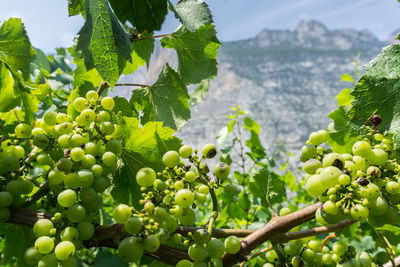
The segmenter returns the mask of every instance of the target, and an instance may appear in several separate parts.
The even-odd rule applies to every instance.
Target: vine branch
[[[35,202],[41,198],[48,193],[50,189],[49,187],[49,183],[47,181],[46,183],[41,185],[39,189],[20,206],[23,208],[24,208],[28,207]]]
[[[117,86],[130,86],[145,87],[150,87],[150,85],[143,84],[129,83],[118,83],[114,85]]]

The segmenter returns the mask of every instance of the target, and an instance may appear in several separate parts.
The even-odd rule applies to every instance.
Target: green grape
[[[83,169],[79,171],[78,170],[77,174],[79,178],[80,186],[84,188],[90,187],[93,183],[94,179],[93,173],[89,170],[85,169]]]
[[[298,267],[302,266],[303,262],[299,256],[296,256],[292,258],[291,262],[293,266],[294,267]]]
[[[57,114],[56,118],[56,122],[59,123],[70,122],[72,121],[72,117],[71,116],[64,113],[61,113]]]
[[[119,204],[112,212],[112,216],[114,220],[118,223],[126,223],[127,220],[132,216],[132,212],[130,207],[127,205],[123,204]]]
[[[192,225],[194,223],[196,216],[194,210],[190,208],[186,208],[184,209],[182,214],[179,218],[180,223],[185,226]]]
[[[237,190],[236,186],[232,184],[226,184],[224,187],[224,193],[230,196],[234,196]]]
[[[38,134],[34,136],[33,144],[38,147],[44,149],[48,146],[50,141],[46,134]]]
[[[333,263],[332,256],[331,254],[323,254],[322,259],[322,263],[326,265],[331,265]]]
[[[69,241],[62,241],[56,245],[55,250],[55,255],[58,260],[64,261],[68,259],[74,255],[75,251],[75,247],[73,243]]]
[[[85,153],[83,149],[79,147],[75,147],[71,150],[70,155],[70,157],[73,161],[78,162],[83,160],[85,155]]]
[[[95,176],[94,179],[93,184],[91,185],[93,188],[97,193],[101,193],[103,192],[111,185],[109,180],[106,178],[102,176]]]
[[[138,184],[142,187],[148,187],[152,185],[156,178],[156,174],[154,170],[153,169],[148,167],[144,167],[137,172],[136,176],[136,180]]]
[[[59,267],[78,267],[78,261],[75,257],[71,257],[65,261],[63,261],[59,263]]]
[[[37,238],[35,242],[35,249],[41,253],[42,254],[46,254],[50,253],[53,249],[54,247],[54,243],[53,239],[47,236],[41,236]]]
[[[93,165],[97,164],[96,163],[96,158],[93,156],[89,154],[86,154],[82,160],[81,162],[81,166],[86,169],[91,169]]]
[[[0,208],[0,222],[4,222],[8,221],[8,218],[9,220],[11,213],[10,215],[10,210],[7,208]]]
[[[180,260],[176,265],[176,267],[192,267],[192,262],[189,261],[189,260],[183,259],[185,260]]]
[[[385,187],[386,191],[390,194],[396,195],[400,193],[400,187],[399,183],[398,183],[394,181],[388,181],[390,182],[386,183]]]
[[[119,255],[119,256],[123,261],[128,262],[135,262],[139,260],[143,255],[144,251],[143,245],[142,244],[138,242],[137,238],[130,236],[131,237],[127,237],[121,241],[118,247]]]
[[[109,152],[105,152],[102,157],[102,161],[105,166],[110,167],[116,166],[117,162],[117,157],[113,152],[107,151]]]
[[[51,229],[55,228],[51,220],[47,219],[38,219],[40,220],[36,221],[33,227],[33,233],[34,233],[36,237],[47,236],[51,235],[50,234]]]
[[[73,125],[69,122],[65,122],[60,124],[59,124],[54,127],[54,129],[56,133],[61,135],[62,134],[70,134],[73,130]]]
[[[101,105],[104,109],[108,110],[112,110],[114,107],[115,103],[113,99],[114,98],[108,97],[104,97],[101,101]]]
[[[87,154],[90,154],[94,156],[97,156],[99,151],[98,146],[98,145],[92,142],[89,142],[85,144],[84,152]]]
[[[309,248],[315,252],[319,252],[320,250],[321,242],[320,242],[316,240],[310,240],[307,244],[308,248]]]
[[[238,253],[241,247],[240,240],[238,237],[234,236],[229,236],[229,237],[225,239],[224,245],[226,250],[229,254],[234,254]]]
[[[156,179],[153,183],[153,187],[157,190],[159,191],[163,191],[167,188],[167,184],[163,181],[159,179]]]
[[[110,121],[111,117],[109,113],[110,112],[104,111],[100,111],[97,118],[98,118],[99,121],[102,122]]]
[[[354,164],[354,168],[355,170],[359,170],[361,171],[365,169],[366,165],[365,159],[363,157],[359,156],[353,156],[352,162],[353,160]]]
[[[38,267],[58,267],[58,261],[55,255],[51,254],[49,254],[42,257],[41,258],[38,263]]]
[[[230,168],[228,164],[221,162],[214,166],[214,170],[213,171],[216,178],[221,179],[226,179],[228,177],[230,170]]]
[[[329,137],[329,133],[325,130],[319,130],[321,131],[313,132],[309,135],[309,137],[310,143],[313,145],[318,146],[323,143],[328,141]]]
[[[304,164],[304,171],[309,174],[315,174],[318,169],[323,167],[320,161],[316,159],[308,159]]]
[[[345,254],[347,248],[342,242],[338,241],[334,243],[332,247],[332,252],[337,255],[340,256],[344,255],[344,252]]]
[[[386,263],[390,260],[390,255],[385,251],[378,251],[374,256],[374,262],[376,262],[378,264],[382,265]]]
[[[40,134],[46,134],[46,131],[41,128],[37,127],[36,127],[32,129],[32,136],[34,136]]]
[[[204,145],[201,152],[203,157],[210,159],[214,157],[217,153],[217,149],[216,149],[215,145],[211,144],[207,144],[205,145]]]
[[[187,173],[186,171],[184,178],[185,178],[185,182],[186,181],[189,183],[193,183],[197,178],[196,172],[195,174],[193,171],[188,171]]]
[[[57,163],[57,169],[63,172],[69,172],[71,169],[73,165],[72,161],[70,159],[63,157],[62,158],[61,157]]]
[[[292,212],[289,208],[285,207],[284,206],[281,210],[280,208],[279,215],[280,216],[284,216],[290,214]]]
[[[197,262],[197,261],[201,261],[205,259],[207,255],[207,251],[205,247],[202,245],[195,244],[191,246],[190,246],[188,250],[189,257],[193,260]]]
[[[89,203],[97,200],[97,193],[95,189],[91,187],[87,187],[89,188],[82,188],[82,190],[80,192],[80,198],[83,203]]]
[[[349,185],[351,181],[351,177],[349,175],[345,174],[341,174],[338,178],[338,183],[341,185]]]
[[[368,162],[372,165],[380,166],[384,166],[388,159],[388,153],[382,149],[378,148],[374,148],[373,150],[372,148],[372,152],[368,158]]]
[[[120,141],[116,139],[112,138],[107,142],[105,146],[105,150],[108,151],[112,152],[117,155],[121,154],[122,150],[122,145]]]
[[[302,257],[304,261],[305,262],[311,265],[314,263],[314,259],[316,255],[316,253],[312,250],[308,248],[303,251]]]
[[[169,232],[167,233],[174,233],[178,227],[178,223],[177,219],[173,216],[168,214],[163,223],[163,228]]]
[[[29,265],[37,265],[42,256],[34,247],[29,247],[24,253],[24,261]]]
[[[365,141],[358,141],[353,145],[352,150],[353,154],[357,156],[360,156],[364,158],[368,158],[373,153],[372,150],[370,143],[369,143]]]
[[[17,146],[12,146],[12,150],[9,151],[10,155],[11,156],[12,156],[18,159],[22,159],[25,155],[25,151],[23,147],[22,146],[16,145]]]
[[[38,164],[43,165],[50,165],[52,164],[52,160],[48,154],[46,153],[41,153],[36,157],[38,158],[36,160]]]
[[[6,171],[10,172],[17,171],[19,169],[20,165],[19,161],[16,157],[10,156],[8,156],[3,159],[3,166],[5,167]]]
[[[184,182],[180,180],[178,182],[177,180],[174,184],[174,188],[176,191],[180,191],[179,190],[184,188]]]
[[[56,120],[57,113],[53,111],[46,111],[43,118],[45,124],[52,126],[52,125],[56,125],[57,121]]]
[[[53,169],[48,173],[48,177],[47,177],[50,184],[57,185],[63,183],[65,178],[65,174],[61,171],[57,169]]]
[[[210,259],[211,263],[211,266],[214,267],[223,267],[223,264],[222,259],[218,258],[212,258]],[[273,267],[272,265],[271,267]]]
[[[320,180],[326,189],[327,188],[333,187],[338,184],[338,180],[339,176],[343,173],[338,168],[333,166],[330,166],[323,169],[320,174],[321,180]]]
[[[197,201],[201,203],[202,203],[206,202],[207,198],[207,195],[205,194],[199,193],[195,193],[195,197],[196,201]]]
[[[384,221],[388,224],[399,225],[400,217],[398,208],[394,206],[389,206],[388,209],[385,214],[382,215],[380,219]]]
[[[283,248],[285,253],[289,256],[296,256],[298,254],[298,250],[295,244],[293,243],[288,243],[284,244]]]
[[[69,188],[73,189],[77,189],[81,184],[80,178],[77,173],[68,173],[64,178],[64,185]]]
[[[74,242],[78,240],[79,236],[79,232],[77,228],[73,227],[66,227],[61,231],[60,236],[61,241],[69,241]]]
[[[195,262],[190,266],[195,267],[208,267],[208,266],[207,262],[202,261],[199,261]]]
[[[199,193],[207,195],[208,193],[209,195],[209,187],[206,185],[203,184],[199,186],[198,191]]]
[[[337,167],[339,169],[343,169],[345,162],[344,158],[339,154],[335,153],[328,153],[330,154],[326,154],[323,159],[322,164],[324,168],[326,167],[333,166]]]
[[[316,156],[317,152],[317,150],[315,146],[310,144],[305,144],[301,149],[301,159],[305,159],[301,161],[305,161],[312,158]]]
[[[330,215],[337,215],[339,211],[339,208],[337,207],[336,206],[335,202],[334,202],[330,200],[326,201],[323,205],[323,208],[326,213]]]
[[[84,145],[85,140],[83,136],[79,134],[73,134],[71,137],[70,141],[71,141],[72,146],[76,147],[80,147],[83,143]]]
[[[193,204],[194,200],[194,194],[188,189],[180,189],[175,195],[175,200],[177,204],[178,205],[184,208],[190,207]]]
[[[12,180],[8,182],[6,186],[6,191],[12,194],[14,197],[22,193],[23,188],[22,190],[23,184],[22,186],[22,181],[18,180]]]
[[[134,217],[130,217],[125,223],[124,228],[129,234],[137,234],[141,231],[142,227],[142,223],[141,222],[138,218]]]
[[[89,105],[88,101],[84,98],[83,97],[79,97],[75,99],[72,105],[74,109],[78,112],[82,112],[83,110],[87,109]]]
[[[7,191],[0,191],[0,208],[4,208],[10,206],[13,202],[13,194]]]
[[[64,157],[64,152],[63,150],[58,148],[55,148],[49,151],[48,152],[50,156],[53,159],[51,160],[57,161],[61,158]]]
[[[86,124],[83,125],[87,125],[95,121],[96,117],[96,113],[91,109],[84,109],[79,116],[81,120]]]
[[[274,261],[278,260],[278,256],[275,250],[269,250],[271,251],[267,251],[265,254],[265,257],[267,261],[272,262],[276,262]]]
[[[63,207],[70,207],[76,203],[77,201],[77,196],[76,192],[70,189],[67,189],[58,194],[57,199],[58,204]]]
[[[172,150],[165,153],[162,158],[164,165],[170,168],[172,168],[178,165],[179,163],[180,157],[178,152]]]
[[[160,241],[159,238],[155,235],[149,235],[144,239],[143,246],[145,251],[149,252],[153,252],[157,251],[160,245]]]
[[[93,174],[95,177],[99,177],[103,174],[103,170],[102,166],[98,164],[94,164],[91,168],[91,170]]]
[[[31,136],[32,130],[31,126],[25,123],[19,123],[15,128],[14,132],[17,138],[29,138]]]
[[[63,135],[61,135],[57,140],[57,141],[61,148],[67,148],[71,146],[70,137],[69,135],[65,134]]]
[[[33,190],[35,186],[30,180],[21,180],[22,184],[22,186],[21,193],[24,194],[30,194]]]
[[[308,179],[305,185],[307,191],[309,195],[314,196],[319,196],[323,194],[326,190],[326,188],[321,182],[321,176],[317,174],[315,174],[308,178]]]
[[[184,158],[188,158],[192,155],[193,151],[192,147],[191,147],[187,145],[184,145],[180,147],[179,152],[180,157]]]
[[[77,223],[78,222],[83,221],[86,215],[86,210],[83,206],[78,204],[74,204],[73,206],[69,207],[66,213],[67,218],[69,221]]]
[[[369,184],[361,189],[360,193],[361,197],[366,198],[369,200],[375,200],[380,194],[380,190],[378,186],[373,183],[369,183]]]
[[[86,98],[91,104],[94,100],[94,104],[99,98],[99,96],[97,92],[93,90],[91,90],[86,93]]]
[[[225,248],[224,244],[221,240],[214,238],[207,242],[206,249],[210,257],[215,258],[221,258],[225,252]]]
[[[87,221],[82,221],[77,225],[77,229],[79,232],[79,238],[82,240],[88,240],[93,237],[95,231],[95,227],[94,226],[91,222]]]
[[[192,237],[194,242],[197,244],[202,245],[206,243],[207,243],[210,238],[210,236],[207,230],[203,229],[199,229],[195,231]]]
[[[100,126],[100,129],[103,134],[108,135],[112,134],[114,132],[115,128],[113,123],[109,121],[105,121],[107,122],[102,122]]]
[[[355,204],[350,210],[350,215],[353,220],[360,220],[365,219],[368,217],[369,213],[369,209],[366,207],[360,204]]]

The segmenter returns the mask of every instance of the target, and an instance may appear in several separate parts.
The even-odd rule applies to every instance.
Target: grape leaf
[[[339,81],[344,82],[349,82],[353,83],[354,81],[353,77],[351,75],[347,73],[341,75],[341,80]]]
[[[113,196],[115,196],[119,199],[131,199],[132,204],[137,208],[140,195],[140,188],[137,184],[135,179],[137,171],[141,168],[146,167],[150,167],[157,171],[163,170],[164,166],[162,159],[162,155],[169,150],[178,150],[181,145],[181,140],[178,138],[173,136],[174,130],[167,127],[163,127],[162,122],[149,122],[140,127],[138,119],[125,117],[121,122],[124,139],[122,157],[124,165],[121,169],[119,174],[114,177],[114,181],[116,185],[115,189],[113,191]]]
[[[115,255],[111,253],[108,251],[100,251],[96,256],[96,257],[95,261],[92,266],[95,267],[107,267],[111,266],[116,267],[128,267],[129,265],[121,260],[121,258],[117,255]]]
[[[267,197],[271,203],[275,203],[282,202],[286,197],[286,193],[285,184],[280,178],[277,174],[263,167],[258,173],[253,176],[254,180],[250,189],[255,196],[259,197],[263,202]]]
[[[153,38],[148,38],[150,39],[142,39],[137,41],[133,41],[132,44],[132,62],[127,62],[122,74],[126,75],[132,73],[137,70],[139,66],[141,66],[145,64],[149,66],[150,59],[152,54],[154,50],[154,44],[155,42]],[[145,34],[141,36],[144,37],[148,37],[153,35],[151,34]]]
[[[213,23],[211,12],[207,5],[204,1],[192,0],[180,0],[175,6],[173,10],[176,17],[180,20],[184,27],[191,31],[195,31],[200,27],[206,24]]]
[[[368,64],[366,72],[360,79],[358,83],[355,87],[352,93],[355,99],[353,102],[353,107],[350,111],[350,130],[353,135],[357,135],[365,133],[364,126],[369,124],[369,118],[375,114],[380,115],[383,119],[378,127],[382,132],[392,128],[397,124],[398,114],[400,109],[400,45],[391,45],[383,49],[381,54],[379,55]],[[395,144],[397,148],[400,144],[397,142]]]
[[[84,18],[85,16],[85,1],[83,0],[68,0],[68,10],[69,16],[73,16],[81,14]]]
[[[265,148],[263,147],[259,138],[259,135],[261,127],[259,124],[249,117],[245,117],[244,120],[244,128],[250,132],[250,138],[245,141],[246,147],[250,148],[250,152],[246,153],[254,162],[258,162],[266,157]]]
[[[27,266],[23,259],[24,251],[29,247],[33,245],[35,238],[32,231],[29,227],[11,224],[0,224],[0,234],[5,237],[5,244],[0,263],[1,267],[8,263],[13,263],[18,262],[18,266]]]
[[[210,82],[210,79],[203,79],[198,86],[194,91],[190,93],[190,99],[189,104],[191,107],[203,101],[206,95],[208,94]]]
[[[20,102],[20,98],[19,97],[15,91],[14,85],[14,81],[11,75],[10,71],[6,66],[4,62],[0,61],[0,112],[5,112],[10,110],[17,106]]]
[[[161,42],[163,47],[174,49],[177,51],[178,61],[178,71],[184,80],[186,84],[192,84],[201,82],[204,79],[214,77],[217,73],[217,63],[216,59],[218,47],[220,46],[220,43],[216,37],[216,32],[212,24],[209,24],[202,26],[193,33],[184,27],[181,27],[173,33],[171,37],[164,37]]]
[[[355,98],[351,95],[352,89],[348,88],[346,88],[342,90],[336,97],[337,102],[339,106],[351,105],[351,104],[354,99]]]
[[[116,96],[112,99],[114,99],[115,105],[112,111],[113,113],[118,114],[120,111],[122,116],[133,117],[134,115],[134,113],[130,104],[126,98]],[[137,115],[139,114],[135,114],[135,118]]]
[[[146,117],[142,118],[145,123],[151,119],[158,121],[163,121],[165,126],[175,129],[180,129],[187,121],[190,117],[189,100],[189,96],[185,85],[178,74],[167,64],[164,67],[157,80],[152,86],[146,88],[138,89],[136,93],[132,95],[130,102],[134,107],[143,97],[147,99],[140,103],[146,103],[151,105],[151,109],[146,108],[145,106],[141,105],[142,108],[147,111]]]
[[[1,25],[0,30],[0,51],[6,57],[6,61],[14,71],[21,71],[23,77],[26,81],[29,77],[30,71],[30,64],[35,57],[36,53],[32,47],[29,38],[27,34],[23,22],[18,18],[10,18]]]
[[[121,26],[108,4],[107,0],[86,0],[86,20],[84,25],[80,31],[77,47],[78,50],[82,51],[85,61],[86,68],[89,70],[95,67],[98,71],[102,78],[108,82],[112,87],[118,81],[119,77],[122,72],[127,60],[131,61],[131,43],[128,35]]]

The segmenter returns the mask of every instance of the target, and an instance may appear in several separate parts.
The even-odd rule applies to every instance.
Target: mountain
[[[301,21],[294,30],[264,30],[254,37],[249,39],[223,43],[218,55],[219,69],[218,76],[212,80],[209,93],[203,102],[193,107],[192,118],[178,134],[188,144],[192,144],[200,148],[204,143],[215,142],[215,135],[228,121],[225,115],[229,113],[231,107],[240,105],[262,126],[261,133],[262,142],[268,147],[269,153],[274,153],[276,143],[283,144],[287,150],[296,154],[312,130],[325,129],[329,121],[327,115],[337,107],[335,96],[345,87],[353,85],[339,81],[342,73],[353,73],[355,66],[351,63],[355,61],[359,52],[359,68],[379,53],[388,42],[380,41],[368,30],[359,31],[352,29],[329,29],[321,23],[314,21]],[[163,64],[168,61],[172,66],[176,66],[176,58],[173,52],[158,46],[152,58],[149,71],[142,70],[125,79],[132,82],[150,83],[155,81]]]

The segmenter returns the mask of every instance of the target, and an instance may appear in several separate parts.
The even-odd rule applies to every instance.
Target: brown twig
[[[117,86],[130,86],[145,87],[150,87],[150,85],[141,84],[131,83],[118,83],[114,85]]]
[[[97,92],[99,96],[103,93],[103,91],[109,87],[109,84],[107,82],[103,81],[102,81],[97,91]]]
[[[24,208],[28,207],[35,202],[41,198],[48,193],[50,189],[49,187],[49,183],[47,181],[46,183],[41,185],[39,189],[20,206],[23,208]]]
[[[172,34],[163,34],[159,35],[151,36],[139,37],[131,39],[132,42],[148,39],[152,39],[164,37],[172,37]]]

